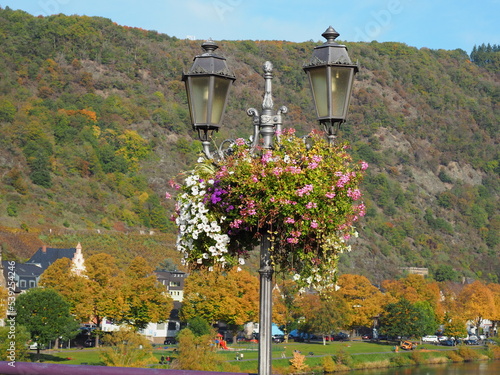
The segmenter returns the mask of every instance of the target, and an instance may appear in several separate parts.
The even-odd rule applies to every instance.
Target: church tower
[[[84,264],[84,258],[82,252],[82,247],[80,243],[78,243],[76,247],[76,251],[72,259],[72,263],[71,270],[74,273],[79,276],[84,276],[85,274],[86,268]]]

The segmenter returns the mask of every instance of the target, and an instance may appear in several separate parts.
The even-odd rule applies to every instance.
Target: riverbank
[[[481,361],[500,359],[500,345],[482,346],[468,346],[450,347],[430,345],[422,345],[411,351],[394,351],[394,344],[383,342],[376,343],[357,341],[348,342],[331,342],[324,345],[318,342],[306,343],[285,343],[272,345],[272,359],[273,373],[284,375],[297,372],[318,373],[369,369],[390,368],[428,364],[456,363],[460,362]],[[233,372],[256,373],[258,368],[258,348],[256,344],[239,344],[230,346],[228,350],[221,350],[217,353],[230,364]],[[44,351],[42,361],[53,363],[101,365],[98,349]],[[159,363],[152,363],[150,367],[168,368],[168,365],[159,365],[161,357],[175,358],[175,347],[162,347],[155,348],[154,354]]]

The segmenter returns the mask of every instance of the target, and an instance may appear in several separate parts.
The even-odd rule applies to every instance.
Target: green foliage
[[[6,319],[6,327],[0,327],[0,360],[10,362],[16,361],[21,362],[29,360],[29,348],[27,344],[30,342],[30,334],[25,327],[15,322],[11,325],[9,319]]]
[[[25,293],[20,295],[16,300],[15,306],[17,313],[16,320],[18,324],[23,325],[30,334],[33,341],[39,344],[48,346],[49,342],[61,336],[71,336],[72,333],[76,334],[78,325],[70,314],[70,305],[64,298],[52,289],[30,289]]]
[[[392,337],[404,337],[408,338],[415,337],[419,338],[426,335],[435,332],[437,325],[436,319],[432,308],[428,302],[418,302],[414,304],[403,298],[396,302],[388,304],[385,308],[380,320],[380,332]]]
[[[435,280],[440,282],[445,281],[457,281],[458,277],[458,275],[451,265],[447,264],[439,264],[434,272],[434,278]]]
[[[187,321],[188,326],[194,336],[197,337],[208,335],[208,336],[213,334],[213,329],[207,321],[201,317],[193,317]]]

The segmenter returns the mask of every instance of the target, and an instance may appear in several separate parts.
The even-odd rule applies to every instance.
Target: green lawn
[[[423,345],[415,351],[409,352],[401,351],[395,354],[393,344],[385,343],[374,343],[358,341],[351,341],[347,342],[330,342],[324,345],[320,342],[304,343],[290,343],[272,344],[273,367],[289,367],[289,359],[293,357],[293,353],[296,349],[306,356],[307,364],[312,367],[321,365],[322,357],[329,355],[349,354],[351,363],[355,365],[368,362],[380,362],[399,358],[412,356],[416,351],[423,359],[438,356],[444,356],[446,351],[451,349],[443,346]],[[87,348],[83,349],[76,349],[53,351],[45,351],[40,360],[51,363],[74,364],[103,365],[99,357],[99,350],[94,348]],[[257,344],[243,344],[228,345],[230,350],[220,350],[219,354],[224,357],[243,372],[257,372],[258,348]],[[171,346],[167,347],[157,346],[153,353],[158,360],[157,364],[152,362],[151,366],[157,366],[160,361],[161,356],[175,358],[175,347]],[[243,360],[235,361],[236,356],[243,353]]]

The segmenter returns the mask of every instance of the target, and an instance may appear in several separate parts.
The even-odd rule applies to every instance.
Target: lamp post
[[[330,26],[322,35],[328,40],[322,46],[316,47],[309,63],[303,67],[309,77],[319,122],[324,126],[330,145],[334,141],[338,127],[345,121],[354,75],[358,70],[357,65],[353,65],[348,57],[346,47],[335,42],[339,34]],[[203,151],[208,158],[224,157],[222,149],[210,153],[210,139],[213,132],[219,129],[227,99],[230,85],[235,79],[234,75],[229,71],[224,58],[213,54],[217,46],[212,40],[201,45],[205,53],[195,57],[193,65],[189,71],[183,75],[187,93],[193,129],[197,131],[203,146]],[[260,279],[259,335],[259,375],[271,375],[272,285],[273,268],[270,255],[271,241],[265,227],[261,234],[259,275]],[[264,64],[265,87],[261,113],[255,108],[247,109],[247,115],[252,116],[253,124],[252,148],[259,146],[264,149],[272,149],[275,137],[279,137],[282,124],[282,114],[287,114],[287,107],[283,106],[273,113],[272,84],[272,64],[268,60]]]

